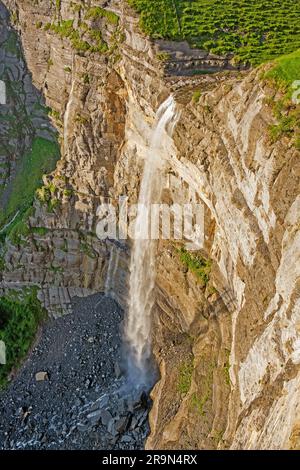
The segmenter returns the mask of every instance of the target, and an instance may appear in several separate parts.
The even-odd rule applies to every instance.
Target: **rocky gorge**
[[[95,319],[86,305],[96,296],[101,295],[109,331],[121,322],[121,309],[127,309],[129,287],[131,243],[126,240],[100,240],[96,235],[99,204],[108,202],[117,207],[119,196],[126,195],[131,203],[137,203],[143,170],[157,109],[172,94],[180,117],[174,129],[171,148],[163,173],[162,201],[169,204],[203,203],[205,216],[204,245],[197,255],[204,263],[195,271],[191,256],[177,239],[158,241],[155,257],[155,299],[152,311],[152,350],[159,369],[159,378],[151,392],[152,405],[147,428],[144,404],[137,405],[140,428],[134,437],[133,412],[125,408],[115,421],[125,418],[129,432],[123,448],[144,446],[148,449],[300,449],[300,302],[299,298],[300,256],[299,218],[300,210],[300,168],[299,151],[289,135],[273,141],[268,128],[277,124],[272,105],[281,96],[263,76],[270,64],[252,70],[234,65],[225,58],[190,48],[186,43],[150,39],[140,31],[138,15],[123,0],[87,1],[5,0],[1,6],[1,21],[7,21],[9,11],[12,30],[18,33],[24,53],[22,82],[27,96],[35,95],[34,101],[44,99],[50,113],[31,117],[42,138],[58,139],[60,152],[55,164],[43,177],[43,186],[38,190],[26,222],[27,230],[19,231],[14,239],[6,236],[1,252],[0,290],[3,296],[35,285],[40,301],[54,322],[66,322],[72,334],[77,311],[86,323],[92,338]],[[58,418],[53,439],[41,430],[35,431],[34,442],[43,440],[43,446],[58,446],[63,418]],[[84,398],[76,413],[97,411],[96,401],[106,389],[98,382],[92,397]],[[1,183],[5,184],[7,198],[17,174],[13,167],[3,166],[1,157]],[[16,165],[22,157],[22,149],[31,146],[32,132],[21,133],[12,145],[20,150]],[[6,438],[5,447],[14,448],[20,436]],[[120,445],[112,432],[110,444],[104,440],[98,446]],[[83,446],[94,446],[88,436],[76,441]],[[97,429],[90,430],[83,421],[82,436],[91,431],[96,439]],[[65,435],[78,423],[78,416],[73,416]],[[33,103],[29,98],[24,107],[31,116]],[[99,347],[94,364],[107,353]],[[74,380],[74,387],[85,388],[84,382]],[[24,375],[37,368],[29,369],[24,363]],[[60,326],[55,326],[53,336],[59,334]],[[115,373],[107,366],[108,378]],[[21,68],[20,59],[12,67]],[[20,405],[12,404],[16,414]],[[91,371],[97,378],[102,372]],[[28,84],[29,71],[33,82]]]

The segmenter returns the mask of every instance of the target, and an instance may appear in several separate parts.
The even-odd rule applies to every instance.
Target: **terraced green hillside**
[[[128,0],[129,4],[137,9],[141,16],[140,24],[143,30],[153,38],[186,39],[193,46],[205,49],[217,54],[235,53],[235,61],[256,65],[300,48],[300,0]]]

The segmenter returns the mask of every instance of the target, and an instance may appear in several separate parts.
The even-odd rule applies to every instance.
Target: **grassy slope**
[[[194,46],[203,48],[217,54],[234,53],[237,61],[248,62],[254,65],[270,60],[278,56],[292,52],[300,47],[300,0],[162,0],[128,0],[129,4],[137,9],[141,16],[140,25],[146,33],[155,38],[186,39]]]
[[[144,32],[154,38],[168,38],[174,40],[186,39],[192,46],[201,48],[217,54],[233,53],[235,62],[248,63],[255,66],[265,62],[274,61],[274,66],[264,77],[272,83],[274,90],[274,95],[271,99],[273,111],[278,122],[269,129],[271,138],[274,142],[284,136],[290,137],[296,148],[300,149],[300,105],[291,99],[296,87],[300,88],[296,81],[300,81],[300,0],[149,0],[126,0],[140,13],[140,26]],[[281,91],[282,99],[274,98],[277,90]],[[199,90],[193,97],[196,102],[199,98]],[[296,96],[300,99],[300,92]]]
[[[42,183],[42,175],[53,171],[56,163],[59,157],[59,148],[57,143],[43,138],[38,137],[34,139],[31,150],[24,156],[15,178],[12,183],[11,191],[6,208],[5,213],[0,215],[0,225],[2,225],[13,216],[18,210],[23,211],[29,207],[32,202],[36,190]]]
[[[31,289],[26,293],[22,300],[16,298],[16,294],[12,294],[10,297],[0,298],[0,340],[4,341],[6,346],[6,364],[0,366],[0,389],[6,385],[9,373],[20,364],[28,352],[35,337],[39,324],[44,317],[45,313],[40,303],[37,299],[36,293],[36,289]]]
[[[292,85],[295,80],[300,80],[300,49],[288,55],[284,55],[274,60],[274,67],[267,75],[267,77],[272,78],[278,83],[280,83],[284,86],[288,85]]]
[[[271,83],[275,94],[279,89],[281,98],[271,97],[270,101],[277,123],[270,128],[270,135],[273,142],[284,136],[289,137],[292,141],[297,149],[300,150],[300,104],[295,99],[299,100],[300,96],[300,82],[295,82],[300,79],[300,49],[291,54],[282,56],[274,61],[274,66],[265,74],[265,78]],[[296,96],[292,94],[297,91]]]

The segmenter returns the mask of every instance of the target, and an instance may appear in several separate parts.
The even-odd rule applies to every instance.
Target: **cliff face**
[[[10,244],[5,255],[6,269],[3,275],[2,285],[6,287],[35,284],[43,286],[40,296],[48,309],[55,315],[68,310],[71,297],[105,290],[106,275],[108,270],[110,253],[114,253],[113,247],[98,240],[95,234],[96,212],[101,200],[109,200],[113,182],[113,175],[119,149],[124,137],[125,115],[122,80],[101,54],[83,54],[76,51],[67,38],[63,38],[53,31],[45,31],[45,24],[53,24],[59,19],[78,17],[79,11],[75,14],[70,2],[62,2],[59,9],[45,1],[35,5],[29,2],[7,2],[7,6],[12,10],[16,28],[20,33],[28,66],[31,71],[34,84],[42,91],[51,110],[50,115],[60,134],[62,155],[55,172],[49,177],[44,177],[44,187],[35,204],[35,214],[30,221],[31,226],[47,229],[30,234],[22,251]],[[115,34],[115,27],[105,23],[103,27],[109,36]],[[127,254],[123,247],[119,257],[120,263],[124,257],[124,269],[127,269]],[[49,203],[54,209],[49,212]],[[110,58],[113,62],[113,53]]]
[[[8,243],[1,287],[5,288],[36,283],[41,287],[41,297],[50,311],[55,314],[68,309],[70,296],[105,290],[126,306],[129,251],[127,244],[99,241],[95,235],[96,212],[100,202],[111,201],[116,204],[118,196],[126,194],[132,203],[136,201],[147,144],[156,109],[171,92],[175,94],[181,116],[174,134],[174,147],[165,176],[164,202],[202,201],[205,206],[205,244],[201,255],[212,261],[209,279],[200,279],[183,263],[176,242],[162,241],[158,245],[156,299],[154,311],[153,346],[162,377],[152,392],[154,402],[151,414],[151,434],[148,439],[147,448],[300,448],[300,389],[299,223],[299,153],[286,137],[272,144],[267,130],[274,120],[269,101],[272,91],[262,80],[260,70],[242,74],[232,71],[190,78],[184,77],[190,59],[187,51],[182,74],[177,63],[175,76],[165,74],[157,53],[161,46],[148,41],[138,30],[137,19],[123,2],[90,2],[89,7],[103,4],[120,17],[119,22],[110,23],[106,17],[88,22],[88,28],[100,29],[111,53],[104,55],[91,51],[79,52],[71,41],[44,25],[75,17],[74,29],[85,16],[85,8],[74,8],[74,2],[61,1],[59,8],[43,0],[36,5],[29,1],[7,0],[6,4],[13,13],[34,83],[44,95],[62,139],[62,156],[54,173],[44,180],[47,199],[41,197],[35,201],[35,215],[30,218],[30,226],[48,229],[45,233],[33,231],[21,248]],[[197,104],[192,98],[194,89],[201,90],[202,94]],[[49,198],[58,202],[52,212],[48,213]]]
[[[179,271],[175,254],[162,247],[158,272],[159,295],[156,316],[158,347],[156,351],[161,365],[162,379],[153,392],[156,404],[152,416],[152,435],[149,440],[149,446],[176,447],[178,440],[184,447],[189,441],[192,445],[240,448],[294,448],[299,446],[299,397],[298,393],[299,363],[299,154],[287,140],[271,145],[268,136],[268,127],[272,122],[272,112],[265,102],[271,91],[261,83],[260,72],[254,71],[241,80],[231,80],[202,96],[197,105],[188,105],[183,112],[175,136],[178,160],[173,164],[178,176],[195,188],[207,207],[208,213],[205,219],[213,221],[206,227],[206,250],[213,263],[210,283],[218,292],[211,294],[209,284],[202,293],[212,307],[207,309],[190,276]],[[189,335],[194,363],[190,389],[182,401],[178,398],[170,421],[169,396],[175,388],[170,376],[176,381],[178,355],[186,360],[182,350],[189,340],[176,340],[179,331]]]
[[[39,163],[45,165],[44,170],[49,172],[53,170],[59,154],[57,145],[55,145],[56,132],[48,118],[41,94],[32,84],[30,73],[26,65],[17,33],[9,24],[9,13],[1,3],[0,6],[0,76],[1,84],[0,125],[1,142],[0,147],[0,207],[1,211],[0,218],[2,227],[4,221],[2,212],[6,212],[14,216],[15,203],[9,199],[15,187],[19,185],[19,192],[24,191],[24,185],[20,185],[21,167],[26,179],[26,170],[29,166],[30,150],[33,147],[37,148],[39,143],[45,143],[53,154],[53,163],[49,157],[47,162]],[[34,179],[34,175],[30,175],[30,179]],[[40,161],[44,160],[42,155]],[[23,193],[23,198],[27,197]]]

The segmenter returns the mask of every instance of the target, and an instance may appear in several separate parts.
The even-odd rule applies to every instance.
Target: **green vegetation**
[[[82,5],[80,4],[76,4],[72,6],[72,9],[74,13],[79,12],[81,11],[82,7]]]
[[[13,31],[11,31],[7,39],[4,44],[4,47],[6,51],[13,55],[17,57],[20,57],[21,55],[21,51],[18,39],[17,33]]]
[[[300,80],[300,49],[288,55],[281,56],[274,61],[274,66],[271,70],[266,73],[266,78],[273,80],[278,85],[286,89],[288,87],[293,84],[294,80]]]
[[[300,90],[300,49],[291,54],[280,57],[274,61],[274,66],[266,73],[264,77],[271,85],[274,90],[274,96],[269,99],[269,103],[272,107],[274,115],[278,123],[270,127],[270,136],[273,143],[285,136],[291,138],[296,148],[300,150],[300,106],[293,98],[293,93],[298,101],[300,98],[300,93],[296,89]],[[279,91],[280,98],[275,98]]]
[[[70,20],[65,20],[58,23],[52,23],[54,24],[47,23],[44,28],[47,31],[52,31],[58,35],[62,38],[68,38],[71,42],[73,48],[80,52],[85,52],[89,51],[92,52],[105,53],[108,49],[107,44],[103,41],[101,31],[99,30],[94,30],[87,27],[83,28],[84,31],[88,36],[91,42],[88,41],[82,38],[82,33],[73,27],[74,20]]]
[[[4,243],[7,236],[11,242],[16,245],[25,243],[24,238],[29,232],[28,224],[27,223],[30,216],[34,215],[34,208],[35,207],[31,206],[27,207],[25,206],[17,212],[7,223],[6,228],[0,231],[0,243]]]
[[[86,73],[82,75],[84,85],[85,84],[90,84],[90,78],[89,74]]]
[[[63,191],[63,195],[69,198],[73,195],[74,191],[71,189],[64,189]]]
[[[288,137],[293,138],[295,146],[299,149],[300,127],[300,109],[296,107],[294,109],[290,109],[290,104],[285,105],[283,101],[279,102],[282,104],[281,111],[276,112],[276,105],[274,108],[278,123],[271,126],[270,129],[270,136],[273,143],[277,141],[284,136]]]
[[[36,189],[42,184],[42,175],[49,173],[54,170],[57,161],[59,157],[59,148],[57,143],[37,136],[33,141],[31,149],[24,155],[22,160],[20,163],[16,176],[13,180],[8,202],[6,206],[5,213],[0,215],[0,226],[5,224],[8,221],[13,218],[18,210],[22,216],[32,204]]]
[[[230,351],[228,350],[226,350],[226,363],[224,365],[224,372],[226,384],[230,386],[231,385],[230,372],[230,359],[229,361],[230,355]]]
[[[29,235],[30,231],[27,221],[28,221],[28,215],[27,210],[10,228],[9,232],[8,233],[8,237],[12,244],[17,245],[25,244],[26,243],[24,239]]]
[[[12,11],[10,15],[11,22],[14,24],[16,24],[18,21],[18,16],[16,11]]]
[[[196,393],[193,394],[191,398],[191,404],[193,408],[195,408],[198,413],[202,416],[205,414],[204,408],[206,404],[210,397],[211,392],[209,391],[211,390],[206,390],[206,392],[203,396],[199,397]]]
[[[5,266],[6,266],[5,260],[3,255],[0,255],[0,271],[4,272],[3,271],[5,270]]]
[[[51,265],[49,269],[56,274],[61,273],[63,273],[63,268],[59,266],[57,266]]]
[[[100,7],[93,7],[89,8],[85,16],[85,19],[90,19],[95,20],[101,18],[106,18],[110,24],[114,25],[118,25],[119,19],[118,15],[112,12],[107,10]]]
[[[57,124],[62,124],[62,121],[60,113],[57,111],[49,108],[48,111],[48,115],[56,121],[57,121]]]
[[[64,20],[57,24],[52,24],[48,23],[44,26],[46,30],[51,30],[53,31],[61,37],[69,37],[73,34],[74,30],[73,25],[74,20]]]
[[[216,365],[215,363],[211,363],[206,366],[204,370],[205,370],[205,376],[203,376],[203,380],[201,381],[200,390],[199,394],[194,393],[191,398],[191,406],[203,417],[206,412],[206,407],[207,403],[211,400],[212,396],[213,380],[213,376]]]
[[[216,54],[223,55],[229,53],[234,53],[236,62],[248,63],[256,65],[300,48],[300,4],[298,0],[222,0],[161,0],[127,0],[140,14],[140,24],[143,31],[154,38],[168,38],[174,40],[186,39],[192,46],[202,48]]]
[[[3,388],[7,383],[9,375],[14,368],[18,367],[28,352],[36,335],[40,323],[46,314],[37,298],[37,289],[30,289],[26,294],[22,300],[17,298],[16,294],[9,296],[0,298],[0,340],[4,341],[6,348],[6,357],[7,363],[0,366],[0,388]]]
[[[156,57],[159,61],[164,62],[168,61],[170,58],[170,54],[166,52],[159,52]]]
[[[182,247],[179,251],[180,259],[182,263],[202,281],[205,286],[209,281],[209,277],[211,269],[211,261],[204,258],[199,255],[193,254]]]
[[[179,371],[178,382],[177,387],[179,392],[183,394],[185,394],[189,391],[191,384],[193,371],[194,367],[193,360],[190,360],[185,362],[180,366]]]
[[[196,90],[193,94],[193,95],[192,99],[195,104],[197,104],[199,101],[201,96],[201,92],[200,90]]]
[[[49,229],[45,227],[32,227],[31,230],[31,232],[40,236],[45,236],[49,231]]]
[[[80,251],[87,255],[89,258],[94,259],[97,257],[97,256],[92,246],[85,242],[82,242],[81,240],[80,247]]]
[[[48,184],[50,185],[39,187],[36,191],[36,196],[39,201],[43,204],[47,206],[48,212],[53,212],[61,203],[60,199],[58,199],[55,195],[57,189],[55,185],[52,183]]]
[[[223,441],[223,437],[225,430],[212,430],[211,434],[216,446],[218,445],[220,441]]]

